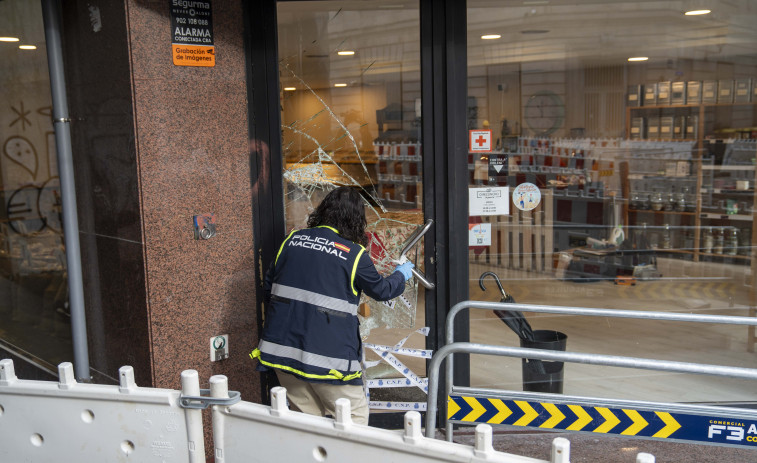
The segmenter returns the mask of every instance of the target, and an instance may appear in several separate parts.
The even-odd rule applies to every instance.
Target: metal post
[[[71,141],[70,128],[62,52],[60,25],[59,4],[58,0],[41,0],[46,40],[52,99],[52,109],[62,202],[62,216],[66,254],[74,361],[75,374],[78,381],[90,381],[90,375],[83,291],[79,235]]]

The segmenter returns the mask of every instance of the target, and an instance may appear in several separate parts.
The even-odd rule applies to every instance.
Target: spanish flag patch
[[[350,248],[346,246],[339,243],[334,243],[334,246],[339,249],[348,253],[350,252]]]

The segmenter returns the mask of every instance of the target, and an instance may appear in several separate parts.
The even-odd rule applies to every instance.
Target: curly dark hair
[[[363,199],[359,192],[352,188],[343,186],[331,191],[308,217],[307,225],[309,228],[325,225],[335,228],[342,237],[366,247],[368,241],[365,233],[366,221]]]

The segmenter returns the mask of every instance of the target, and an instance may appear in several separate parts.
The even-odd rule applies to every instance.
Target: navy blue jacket
[[[294,231],[283,241],[273,266],[267,274],[265,283],[266,313],[264,327],[259,347],[250,355],[260,361],[259,370],[275,368],[294,374],[304,380],[340,384],[362,384],[360,363],[362,354],[357,313],[360,297],[363,292],[371,298],[382,301],[399,296],[405,289],[405,279],[399,271],[385,278],[379,274],[364,247],[341,237],[333,227],[322,226]]]

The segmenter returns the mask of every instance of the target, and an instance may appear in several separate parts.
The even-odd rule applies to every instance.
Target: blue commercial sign
[[[448,421],[461,423],[520,426],[569,431],[579,431],[654,439],[693,441],[711,444],[757,446],[757,419],[732,418],[727,415],[703,415],[639,409],[613,408],[572,404],[499,399],[467,396],[449,396],[448,401]]]

